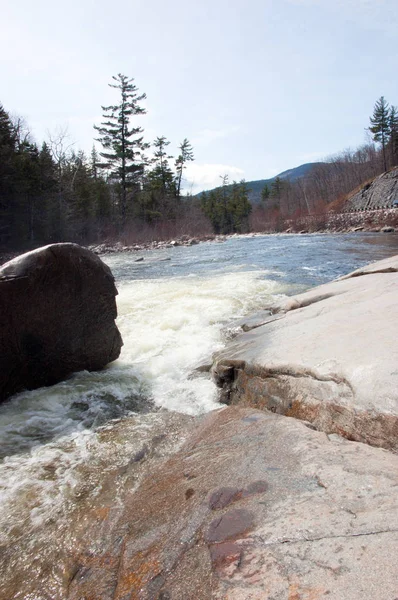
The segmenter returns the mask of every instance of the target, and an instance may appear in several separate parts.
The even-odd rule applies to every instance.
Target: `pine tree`
[[[98,180],[98,166],[100,163],[100,161],[98,153],[94,144],[93,143],[91,154],[90,169],[90,173],[94,180]]]
[[[0,195],[7,194],[10,190],[12,185],[14,169],[13,166],[13,162],[16,152],[16,138],[10,117],[1,104],[0,105]]]
[[[230,185],[228,180],[228,176],[226,175],[221,178],[223,182],[221,186],[207,193],[202,193],[201,198],[201,206],[203,211],[211,222],[213,229],[216,234],[228,234],[230,233],[248,231],[249,228],[248,217],[252,209],[252,207],[248,199],[248,189],[244,181]]]
[[[56,220],[58,213],[58,190],[57,167],[53,159],[51,151],[46,142],[43,142],[39,155],[40,181],[41,213],[41,238],[45,241],[57,241],[55,236],[58,226]]]
[[[270,190],[268,185],[266,184],[265,184],[261,192],[261,200],[265,202],[270,196]]]
[[[238,233],[247,232],[249,229],[248,217],[252,210],[252,206],[248,198],[248,189],[244,179],[240,183],[234,182],[233,183],[227,207],[232,219],[232,231]]]
[[[284,186],[284,182],[280,177],[276,177],[274,181],[272,183],[270,193],[270,197],[277,200],[280,200],[282,192]]]
[[[164,197],[171,192],[170,185],[173,179],[173,175],[168,162],[168,160],[173,157],[168,155],[166,149],[171,143],[163,136],[159,137],[158,136],[154,142],[155,151],[154,154],[154,158],[156,166],[155,170],[160,177],[163,195]]]
[[[10,117],[0,103],[0,245],[8,242],[11,236],[13,195],[16,173],[15,167],[16,147],[16,138]]]
[[[117,83],[108,85],[120,91],[120,103],[109,106],[102,106],[104,121],[98,126],[94,126],[100,137],[96,140],[101,143],[105,151],[99,153],[105,161],[97,166],[110,171],[110,177],[119,183],[121,188],[120,211],[123,223],[126,218],[128,192],[138,188],[139,181],[143,174],[145,160],[142,152],[150,146],[144,140],[142,134],[144,130],[140,127],[130,127],[130,119],[134,116],[145,114],[146,110],[139,104],[146,98],[146,93],[138,94],[138,88],[133,84],[134,79],[119,73],[111,78]]]
[[[385,100],[383,96],[381,96],[374,106],[373,116],[370,119],[371,127],[368,128],[373,135],[373,140],[376,142],[381,143],[383,155],[384,171],[387,171],[386,150],[386,146],[389,138],[390,126],[390,112],[388,103]]]
[[[397,164],[396,162],[398,158],[398,110],[396,106],[391,106],[390,110],[389,119],[389,144],[391,151],[391,158],[392,164]]]
[[[183,142],[179,145],[180,153],[175,163],[176,171],[177,198],[180,199],[181,195],[181,187],[183,171],[186,167],[186,163],[194,160],[193,149],[189,141],[185,138]]]

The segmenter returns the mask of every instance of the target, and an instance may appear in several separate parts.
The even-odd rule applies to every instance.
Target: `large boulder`
[[[3,265],[0,270],[0,402],[18,391],[54,384],[74,372],[81,370],[99,370],[119,356],[122,340],[115,323],[117,312],[115,298],[117,292],[111,271],[101,260],[90,251],[75,244],[64,243],[46,246],[23,255]]]
[[[226,404],[239,404],[265,409],[311,422],[315,428],[328,433],[337,433],[350,439],[389,449],[398,450],[398,336],[398,255],[375,263],[333,282],[318,287],[269,307],[269,315],[259,315],[258,324],[252,319],[248,321],[245,332],[234,339],[218,356],[213,367],[213,374],[219,386],[223,388],[222,397]]]

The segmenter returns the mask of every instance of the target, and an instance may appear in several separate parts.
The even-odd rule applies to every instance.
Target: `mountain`
[[[314,163],[306,163],[294,168],[284,171],[272,178],[268,179],[255,180],[246,182],[247,186],[249,189],[248,198],[251,203],[258,204],[261,200],[261,193],[266,183],[270,187],[276,178],[287,179],[292,182],[305,176],[315,167],[324,163],[316,162]],[[200,197],[201,193],[200,193],[195,196]]]

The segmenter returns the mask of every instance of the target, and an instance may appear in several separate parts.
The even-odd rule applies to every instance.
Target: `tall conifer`
[[[102,106],[104,120],[100,126],[93,126],[99,133],[98,141],[102,144],[104,151],[99,154],[105,160],[97,166],[109,171],[110,177],[117,181],[121,187],[120,210],[122,221],[126,218],[128,192],[136,187],[144,171],[144,162],[143,151],[150,146],[145,143],[142,134],[144,130],[140,127],[134,127],[130,126],[131,117],[144,114],[147,112],[140,104],[146,97],[145,93],[139,94],[133,79],[119,73],[117,76],[113,76],[114,83],[108,85],[119,90],[120,103],[109,106]]]
[[[390,115],[389,104],[385,101],[384,96],[381,96],[374,106],[373,114],[370,118],[371,127],[368,128],[373,135],[373,141],[381,143],[383,155],[384,171],[387,171],[386,151],[386,147],[389,137],[390,125],[389,121]]]
[[[181,188],[183,171],[186,167],[186,163],[194,160],[193,149],[189,141],[185,138],[183,142],[179,145],[180,153],[175,162],[176,172],[177,198],[180,199],[181,193]]]

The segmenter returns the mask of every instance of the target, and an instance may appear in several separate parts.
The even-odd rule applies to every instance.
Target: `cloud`
[[[229,165],[221,164],[196,164],[189,164],[185,170],[185,174],[184,190],[190,193],[195,194],[201,191],[211,189],[220,185],[221,181],[220,177],[227,174],[229,177],[230,181],[237,180],[241,180],[244,176],[244,172],[241,168]]]

